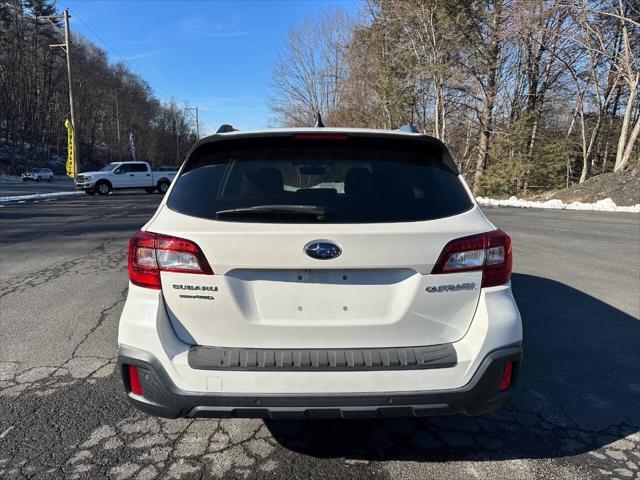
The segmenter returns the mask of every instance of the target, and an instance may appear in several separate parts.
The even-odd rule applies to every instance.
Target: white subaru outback
[[[128,398],[144,412],[166,417],[355,418],[483,413],[499,407],[512,395],[522,356],[522,326],[510,285],[512,256],[510,236],[492,226],[479,208],[442,142],[428,136],[404,131],[314,128],[222,133],[201,140],[193,148],[154,216],[130,241],[128,263],[130,286],[119,327],[119,364]]]

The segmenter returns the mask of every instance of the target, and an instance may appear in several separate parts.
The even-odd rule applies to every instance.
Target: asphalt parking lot
[[[87,195],[0,205],[0,478],[332,478],[435,479],[466,478],[551,479],[640,478],[640,218],[638,214],[507,209],[485,209],[490,219],[513,236],[515,255],[513,286],[524,320],[525,358],[515,398],[503,409],[483,416],[361,421],[168,420],[146,416],[129,406],[114,368],[118,319],[127,291],[126,254],[127,238],[151,216],[161,196],[142,194]]]

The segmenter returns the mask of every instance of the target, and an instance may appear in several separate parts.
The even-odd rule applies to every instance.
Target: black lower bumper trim
[[[172,418],[183,417],[252,417],[278,419],[291,418],[363,418],[421,416],[455,414],[478,415],[498,408],[510,398],[513,392],[522,358],[522,349],[520,345],[513,345],[493,352],[486,356],[469,383],[461,388],[435,391],[395,392],[354,394],[285,394],[281,395],[205,393],[184,391],[175,386],[157,359],[147,352],[127,347],[120,347],[118,360],[126,391],[130,393],[127,365],[136,365],[139,370],[143,397],[129,393],[129,399],[140,409],[153,415]],[[500,392],[499,386],[506,361],[514,362],[512,382],[508,390]]]
[[[458,361],[455,349],[451,344],[439,344],[440,345],[391,348],[349,349],[260,349],[205,346],[193,346],[188,353],[188,361],[191,368],[202,370],[274,371],[361,371],[429,369],[454,367]]]

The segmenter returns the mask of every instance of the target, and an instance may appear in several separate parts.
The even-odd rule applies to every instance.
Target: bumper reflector
[[[128,367],[129,375],[129,379],[130,389],[131,393],[141,396],[143,395],[138,369],[136,366],[130,365]]]
[[[508,360],[505,364],[501,381],[499,389],[501,392],[505,391],[509,389],[511,384],[513,369],[513,362]]]

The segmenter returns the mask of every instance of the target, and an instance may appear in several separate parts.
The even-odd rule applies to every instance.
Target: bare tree
[[[312,126],[316,113],[321,111],[328,119],[340,103],[347,74],[345,62],[345,52],[350,40],[350,25],[347,17],[340,9],[324,15],[317,20],[307,17],[301,27],[290,31],[273,71],[271,83],[272,93],[270,104],[275,116],[275,123],[290,126]]]
[[[626,0],[367,0],[358,20],[347,22],[350,32],[339,35],[345,41],[328,60],[317,58],[322,45],[332,44],[314,38],[314,22],[307,21],[300,30],[293,32],[274,71],[275,100],[272,104],[278,122],[289,125],[310,125],[316,110],[325,105],[335,125],[391,129],[408,122],[447,142],[462,171],[477,192],[526,192],[530,188],[557,188],[612,168],[606,159],[617,142],[615,169],[620,170],[635,162],[640,124],[638,60],[640,49],[638,7]],[[331,89],[322,89],[328,71],[333,71]],[[322,20],[331,32],[335,30],[330,15]]]
[[[627,97],[621,121],[614,171],[623,170],[627,166],[640,131],[640,121],[633,122],[633,112],[636,107],[640,77],[638,62],[639,25],[626,16],[632,7],[620,0],[615,10],[610,3],[582,0],[570,6],[580,29],[580,34],[571,36],[585,53],[587,61],[585,66],[592,89],[592,98],[596,107],[592,116],[594,124],[589,138],[585,135],[584,108],[581,109],[583,145],[583,165],[579,183],[584,182],[590,173],[603,120],[614,99],[616,105],[611,115],[616,116],[618,100],[623,91]]]
[[[51,0],[0,0],[0,149],[0,170],[14,172],[26,167],[46,164],[58,171],[62,171],[66,140],[64,122],[69,113],[65,61],[59,49],[50,49],[49,44],[60,42],[58,33],[41,17],[56,14],[55,2]],[[76,99],[76,121],[79,126],[77,140],[80,144],[80,168],[90,168],[118,158],[119,151],[117,122],[122,126],[123,133],[134,132],[139,159],[153,160],[156,164],[175,163],[181,161],[176,155],[176,149],[166,149],[165,139],[176,139],[169,125],[161,120],[170,108],[162,104],[155,98],[149,84],[123,64],[111,64],[103,50],[80,36],[74,35],[72,60],[74,73],[73,86]],[[196,138],[192,129],[181,127],[187,124],[178,111],[179,127],[177,138],[180,152],[185,153]],[[117,90],[119,100],[117,109],[114,94]]]
[[[635,145],[640,135],[640,114],[636,118],[632,127],[633,110],[637,107],[640,79],[640,25],[628,16],[629,11],[634,10],[636,18],[640,18],[640,12],[629,4],[625,6],[623,0],[619,0],[617,13],[620,26],[622,41],[622,50],[616,57],[616,67],[629,90],[627,102],[624,113],[618,143],[614,171],[621,171],[627,167]]]
[[[487,165],[490,138],[492,133],[494,108],[498,93],[498,83],[503,35],[503,0],[494,0],[489,2],[478,2],[479,5],[486,6],[485,9],[476,10],[469,8],[466,12],[469,23],[468,28],[464,30],[467,41],[479,62],[468,68],[480,86],[482,104],[476,165],[473,180],[473,190],[475,194],[479,190],[481,180]]]

